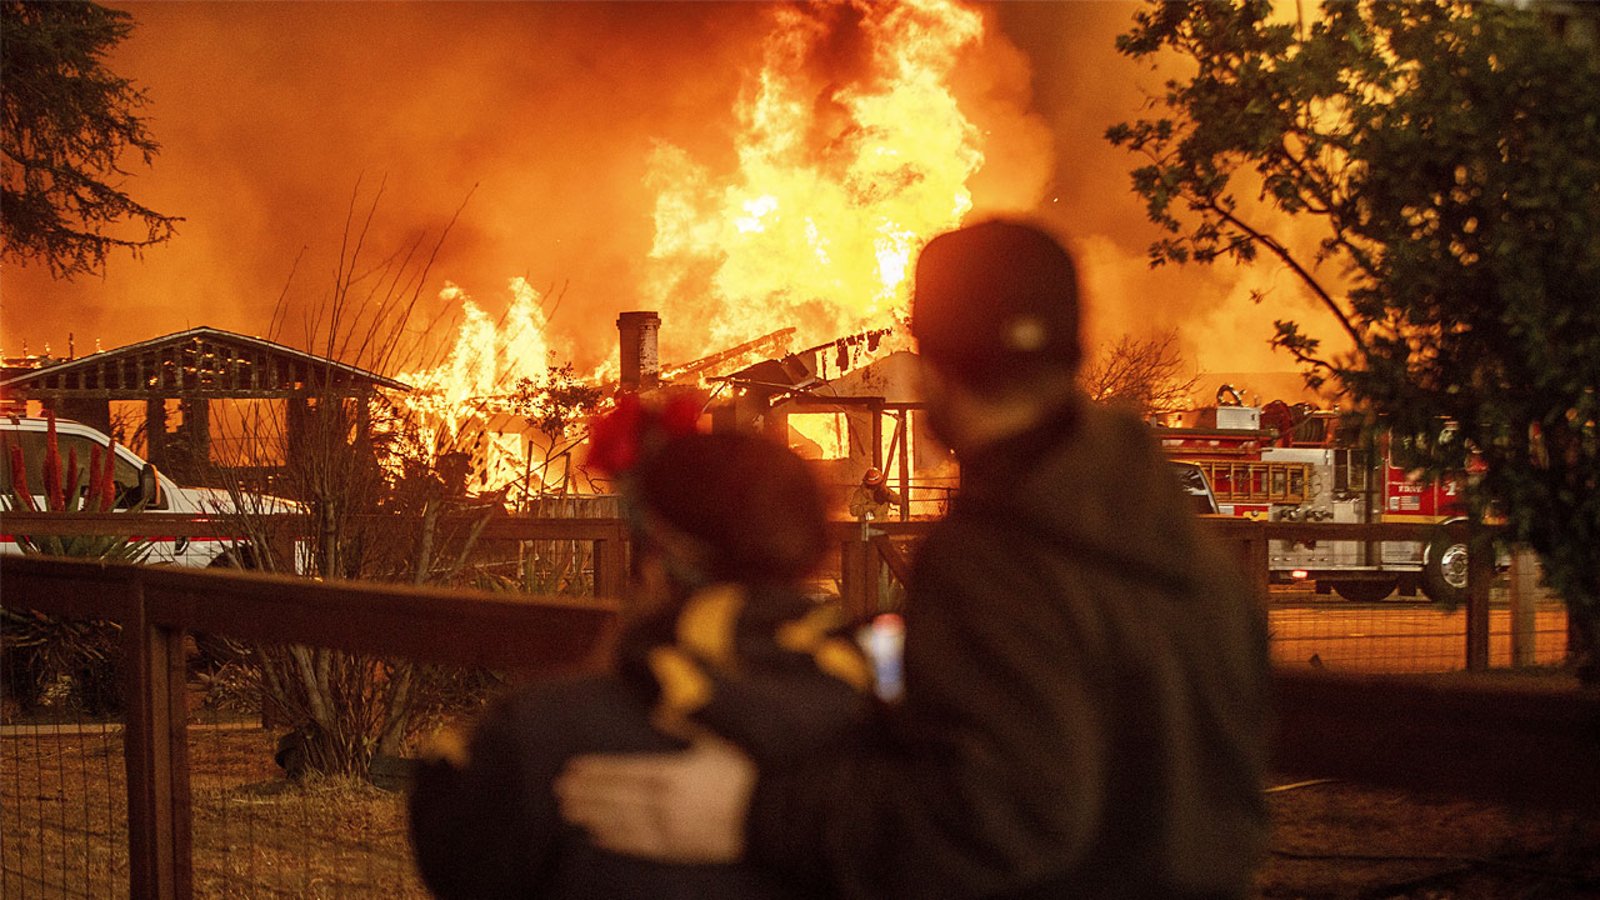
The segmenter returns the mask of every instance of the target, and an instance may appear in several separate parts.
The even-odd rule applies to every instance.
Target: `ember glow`
[[[502,322],[508,275],[564,289],[547,326],[581,372],[615,356],[615,314],[653,308],[662,313],[662,362],[670,368],[792,325],[797,348],[890,319],[903,307],[904,269],[918,240],[961,215],[1031,215],[1062,231],[1082,258],[1090,344],[1177,326],[1200,367],[1219,371],[1291,368],[1265,344],[1274,318],[1317,312],[1270,269],[1145,267],[1145,247],[1155,234],[1127,189],[1130,157],[1101,139],[1106,125],[1132,117],[1166,76],[1131,64],[1113,48],[1138,6],[1129,2],[968,4],[916,0],[904,3],[112,3],[134,14],[136,30],[108,61],[145,91],[161,152],[151,167],[132,167],[127,184],[137,199],[185,219],[177,238],[138,257],[116,256],[102,277],[55,282],[42,267],[9,266],[0,281],[0,347],[8,357],[132,343],[203,324],[319,350],[314,321],[335,269],[353,185],[388,184],[367,243],[370,262],[439,230],[471,193],[427,280],[418,319],[465,320],[459,298],[429,305],[447,279],[471,295],[493,323]],[[397,367],[412,373],[443,361],[451,334]]]
[[[115,257],[102,277],[58,283],[39,267],[9,266],[0,282],[0,343],[6,356],[126,344],[204,324],[323,351],[328,272],[337,272],[354,194],[362,211],[384,183],[359,273],[379,270],[421,236],[424,247],[452,221],[398,348],[370,366],[421,388],[408,402],[434,451],[506,444],[507,457],[537,453],[504,407],[507,391],[571,361],[572,377],[605,387],[616,382],[618,312],[659,311],[662,375],[704,378],[850,334],[903,324],[910,264],[923,240],[959,222],[993,214],[1037,217],[1065,236],[1081,259],[1089,344],[1176,326],[1199,366],[1225,372],[1289,367],[1266,347],[1272,319],[1316,309],[1271,269],[1147,268],[1144,249],[1154,232],[1126,188],[1130,158],[1101,139],[1106,125],[1133,116],[1164,76],[1134,68],[1113,47],[1138,7],[1128,2],[999,4],[930,0],[829,3],[127,3],[137,28],[109,62],[149,93],[152,127],[163,148],[153,166],[129,172],[134,197],[185,219],[177,237],[137,258]],[[893,334],[847,347],[851,367],[906,343]],[[837,427],[818,429],[818,445],[838,447]]]

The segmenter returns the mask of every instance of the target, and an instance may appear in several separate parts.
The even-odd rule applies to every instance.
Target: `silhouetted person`
[[[1268,828],[1260,782],[1265,761],[1266,646],[1263,611],[1229,558],[1201,534],[1188,502],[1152,436],[1133,416],[1089,405],[1075,383],[1080,357],[1075,269],[1061,245],[1025,223],[988,222],[936,237],[924,248],[917,265],[911,325],[927,370],[924,397],[933,426],[962,462],[962,493],[917,553],[906,600],[903,697],[869,738],[780,771],[724,747],[702,746],[674,755],[579,758],[557,785],[564,813],[616,849],[677,860],[748,858],[792,879],[852,897],[1237,897],[1246,894]]]
[[[624,491],[646,580],[660,589],[659,606],[628,625],[618,644],[616,674],[531,683],[501,700],[482,717],[466,747],[447,748],[419,771],[410,800],[412,841],[423,880],[438,896],[450,898],[784,898],[814,896],[803,886],[751,865],[665,865],[605,852],[558,817],[550,783],[568,758],[580,752],[674,750],[705,734],[732,742],[764,766],[780,771],[854,733],[869,703],[870,671],[853,641],[834,632],[831,611],[814,603],[800,588],[828,548],[822,496],[806,465],[786,449],[754,435],[663,434],[648,414],[604,439],[624,447],[599,447],[600,455],[622,460]]]

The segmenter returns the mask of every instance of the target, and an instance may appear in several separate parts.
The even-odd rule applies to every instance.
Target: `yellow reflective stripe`
[[[811,653],[828,638],[830,632],[837,628],[842,620],[842,614],[835,608],[828,606],[818,606],[801,618],[783,623],[776,632],[775,639],[781,648],[799,653]]]
[[[786,650],[810,655],[820,671],[844,682],[857,690],[866,691],[872,683],[872,672],[864,657],[851,642],[830,635],[841,622],[842,614],[833,607],[819,606],[800,619],[787,622],[778,628],[775,638],[779,646]]]
[[[849,685],[859,691],[867,691],[872,684],[873,674],[865,659],[852,644],[840,639],[830,639],[817,648],[813,655],[818,668],[823,672]]]
[[[676,633],[678,645],[692,652],[712,665],[730,671],[736,668],[735,637],[735,623],[744,603],[744,595],[741,589],[732,585],[723,584],[710,587],[696,593],[687,601],[677,620]]]
[[[657,714],[679,719],[704,707],[711,700],[712,684],[709,678],[691,658],[673,647],[658,647],[651,650],[647,658],[648,665],[660,689]]]

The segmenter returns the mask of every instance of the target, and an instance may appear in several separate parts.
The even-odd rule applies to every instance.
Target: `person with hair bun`
[[[664,865],[608,853],[558,815],[550,784],[568,759],[580,753],[661,751],[682,748],[691,740],[728,741],[765,766],[781,769],[854,736],[869,709],[871,670],[832,607],[817,604],[803,590],[828,548],[824,500],[810,469],[789,450],[755,434],[701,434],[693,428],[699,408],[679,400],[658,411],[625,394],[615,411],[592,429],[589,467],[617,480],[633,530],[633,547],[644,606],[623,628],[611,673],[530,683],[491,705],[466,743],[445,741],[420,767],[409,799],[411,839],[426,886],[442,898],[520,897],[789,898],[811,895],[752,865]]]

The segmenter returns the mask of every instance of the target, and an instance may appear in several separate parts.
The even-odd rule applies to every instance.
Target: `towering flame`
[[[904,321],[912,256],[932,236],[958,224],[973,204],[967,180],[984,165],[980,131],[963,112],[951,90],[952,73],[961,54],[984,38],[984,16],[951,0],[905,0],[895,3],[857,2],[776,7],[758,67],[740,88],[731,171],[718,172],[679,147],[661,142],[651,152],[646,186],[654,192],[653,271],[637,306],[663,313],[662,345],[670,361],[685,362],[791,328],[802,346]],[[420,437],[435,453],[478,439],[495,413],[507,411],[506,396],[521,378],[542,385],[571,348],[550,346],[540,294],[519,277],[511,281],[512,305],[498,325],[458,287],[448,286],[440,299],[460,305],[464,321],[451,352],[438,367],[397,376],[417,389],[405,402],[422,427]],[[494,461],[481,461],[485,487],[502,482]]]
[[[741,131],[736,140],[737,170],[722,178],[675,146],[660,144],[653,153],[648,184],[658,193],[654,211],[656,278],[645,290],[651,304],[668,312],[664,338],[699,342],[678,350],[695,356],[794,324],[803,343],[815,343],[904,316],[910,260],[918,247],[933,235],[957,224],[973,204],[966,182],[983,164],[979,133],[950,93],[950,72],[960,52],[983,37],[982,15],[947,0],[909,0],[899,3],[783,7],[763,47],[763,65],[745,86],[737,114]],[[698,322],[705,330],[692,338],[678,330]]]
[[[497,323],[462,289],[449,283],[440,294],[441,301],[460,304],[462,321],[450,350],[438,366],[399,375],[398,379],[415,388],[403,401],[414,414],[426,446],[443,447],[456,438],[468,420],[499,411],[496,403],[509,393],[518,377],[543,382],[555,361],[547,335],[547,317],[542,307],[542,295],[520,276],[510,280],[511,302],[503,319]]]

